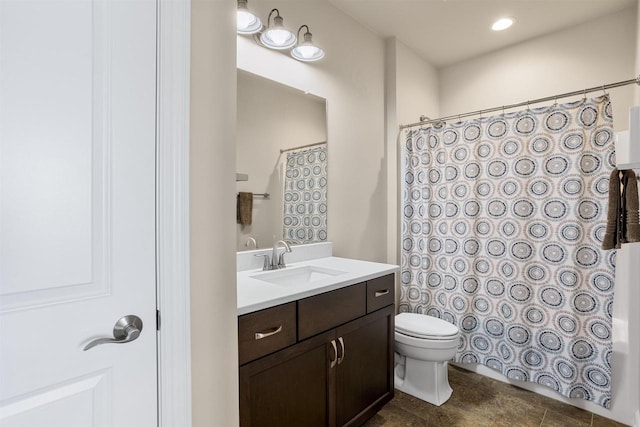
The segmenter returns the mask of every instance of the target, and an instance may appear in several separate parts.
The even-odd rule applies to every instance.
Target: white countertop
[[[273,284],[250,277],[262,272],[261,268],[242,271],[237,272],[237,294],[238,316],[315,295],[351,285],[398,271],[400,266],[395,265],[334,257],[325,257],[287,264],[287,269],[305,266],[315,266],[328,269],[344,271],[346,273],[321,279],[304,285],[284,286]]]

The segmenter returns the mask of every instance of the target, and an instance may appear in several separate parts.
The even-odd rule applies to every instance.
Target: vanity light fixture
[[[494,22],[491,28],[495,31],[501,31],[506,29],[512,26],[515,21],[515,19],[508,17],[503,17]]]
[[[292,57],[296,59],[301,61],[308,62],[316,61],[324,57],[324,50],[314,44],[312,40],[312,36],[307,25],[302,25],[298,30],[297,34],[299,42],[300,31],[301,31],[303,27],[307,29],[303,36],[303,43],[298,42],[298,44],[291,52]]]
[[[239,34],[248,35],[258,33],[263,27],[262,22],[259,17],[250,11],[247,6],[248,0],[237,0],[237,33]]]
[[[297,40],[295,35],[284,27],[283,23],[283,19],[279,14],[278,9],[273,9],[268,16],[267,28],[260,36],[260,41],[264,46],[272,49],[281,50],[288,49],[295,45]],[[272,15],[276,11],[276,16],[274,17],[273,24],[270,23]]]

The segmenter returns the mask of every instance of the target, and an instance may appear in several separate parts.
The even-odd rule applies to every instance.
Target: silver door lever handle
[[[119,319],[114,326],[113,331],[113,338],[99,338],[92,341],[84,347],[83,351],[86,351],[98,345],[110,343],[120,344],[133,341],[139,337],[143,327],[143,323],[141,319],[134,315],[128,315]]]

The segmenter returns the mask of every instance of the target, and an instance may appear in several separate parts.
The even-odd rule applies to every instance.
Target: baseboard
[[[638,410],[636,410],[634,418],[634,427],[640,427],[640,409]]]

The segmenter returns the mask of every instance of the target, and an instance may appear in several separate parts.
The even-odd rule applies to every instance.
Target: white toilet
[[[455,356],[459,343],[459,330],[455,325],[435,317],[413,313],[399,313],[395,318],[395,388],[432,404],[439,406],[448,400],[451,395],[452,391],[448,381],[447,362]]]

